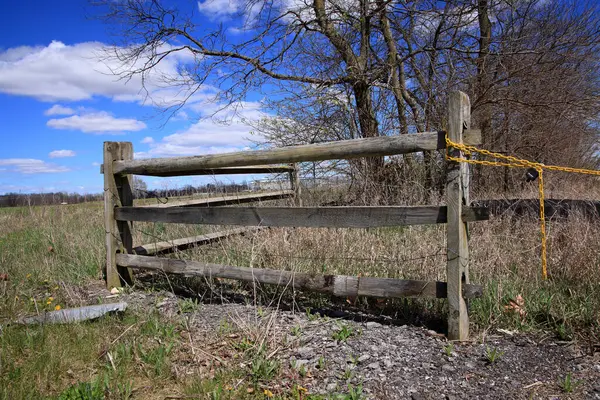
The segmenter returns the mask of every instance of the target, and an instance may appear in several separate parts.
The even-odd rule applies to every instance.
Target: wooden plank
[[[191,261],[124,254],[118,254],[117,259],[118,265],[126,267],[157,271],[188,276],[198,276],[231,279],[290,287],[296,289],[310,290],[342,297],[368,296],[389,298],[416,297],[443,298],[446,294],[445,283],[385,278],[358,277],[338,275],[321,275],[278,270],[240,267]],[[465,285],[465,297],[479,297],[482,293],[482,286],[472,285]]]
[[[161,208],[184,207],[188,207],[192,206],[199,207],[210,207],[237,204],[241,204],[250,202],[265,201],[289,198],[294,196],[294,191],[290,190],[280,191],[257,193],[248,193],[236,195],[212,197],[190,200],[169,202],[160,204],[144,205],[137,207],[144,208]]]
[[[294,168],[289,165],[257,165],[255,166],[229,167],[223,168],[214,168],[194,170],[179,172],[157,172],[150,175],[153,176],[163,177],[197,175],[225,175],[248,174],[261,174],[284,173],[288,173]],[[104,170],[104,166],[100,165],[100,173],[102,174]]]
[[[444,223],[448,220],[446,207],[432,206],[405,207],[399,206],[365,206],[363,207],[232,207],[192,208],[124,207],[115,209],[115,219],[122,221],[136,221],[199,224],[257,226],[288,227],[316,227],[361,228],[388,226],[411,225]],[[465,220],[476,221],[488,219],[486,208],[475,209],[468,207],[464,207]]]
[[[299,173],[299,168],[298,163],[290,165],[294,168],[290,173],[290,180],[291,188],[294,192],[295,205],[298,207],[302,207],[301,188]]]
[[[145,159],[115,162],[114,169],[115,173],[144,175],[171,174],[168,176],[183,175],[209,169],[283,163],[290,163],[364,157],[382,156],[432,150],[445,149],[445,131],[402,135],[355,139],[332,142],[293,146],[269,149],[187,157]]]
[[[133,197],[129,175],[115,175],[112,169],[115,160],[133,159],[133,148],[130,142],[104,142],[103,158],[106,169],[104,176],[104,215],[106,254],[106,283],[108,288],[121,287],[123,283],[132,284],[132,278],[131,271],[125,268],[117,268],[115,257],[118,252],[131,254],[133,245],[130,222],[115,220],[114,211],[117,207],[133,206]]]
[[[246,227],[242,228],[237,228],[226,231],[215,232],[203,235],[199,235],[195,236],[168,241],[164,241],[146,244],[133,248],[133,252],[138,255],[148,255],[165,254],[173,252],[177,250],[184,250],[191,247],[209,244],[236,235],[242,235],[248,233],[255,232],[261,229],[261,227]]]
[[[468,163],[447,162],[447,195],[448,213],[447,236],[447,270],[449,314],[448,323],[448,339],[453,340],[467,340],[469,333],[469,322],[467,306],[462,294],[462,287],[469,283],[469,276],[468,266],[469,260],[467,220],[463,216],[463,209],[470,205],[468,193],[469,189],[469,174]],[[448,111],[449,115],[448,130],[448,135],[451,140],[457,143],[463,143],[463,130],[469,128],[470,120],[470,104],[468,96],[462,92],[454,92],[450,94]],[[459,157],[462,153],[454,149],[448,149],[454,157]]]

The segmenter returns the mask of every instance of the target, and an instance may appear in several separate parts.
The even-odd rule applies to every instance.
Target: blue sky
[[[170,101],[177,96],[176,92],[150,80],[151,101],[140,95],[141,82],[135,78],[126,84],[108,73],[113,61],[101,60],[100,53],[104,45],[110,42],[105,26],[97,19],[89,18],[96,11],[81,0],[41,1],[41,0],[4,2],[0,15],[0,134],[4,145],[0,147],[0,193],[61,191],[87,193],[102,192],[102,177],[99,173],[99,165],[102,161],[102,145],[104,141],[129,141],[133,143],[136,158],[204,154],[239,150],[252,146],[250,128],[244,121],[254,121],[264,116],[257,100],[247,101],[227,126],[211,118],[202,118],[210,115],[220,107],[211,100],[217,89],[207,86],[183,109],[167,121],[152,103]],[[200,23],[210,27],[215,16],[225,16],[236,10],[235,1],[209,0],[205,3],[183,2],[182,7],[195,8]],[[173,187],[188,183],[197,184],[206,182],[208,178],[163,179],[147,177],[149,187]],[[169,60],[161,68],[165,74],[176,74],[178,63],[189,61],[182,55]],[[229,116],[225,110],[217,118]]]

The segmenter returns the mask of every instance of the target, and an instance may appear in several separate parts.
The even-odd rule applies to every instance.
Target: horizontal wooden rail
[[[443,206],[425,206],[411,207],[389,206],[364,207],[212,207],[167,208],[149,207],[123,207],[114,209],[115,219],[119,221],[137,221],[200,224],[285,227],[323,227],[354,228],[447,223],[447,208]],[[486,208],[463,207],[463,221],[477,221],[490,219]]]
[[[318,275],[288,271],[240,267],[183,260],[170,259],[126,254],[116,254],[117,266],[157,271],[188,276],[210,277],[232,279],[269,284],[326,293],[342,297],[369,296],[387,298],[416,297],[447,298],[447,286],[445,282],[433,282],[384,278],[360,277],[336,275]],[[480,297],[482,293],[482,287],[477,285],[463,285],[463,296],[467,298]]]
[[[381,156],[441,149],[446,148],[445,137],[445,132],[430,132],[424,133],[346,140],[333,142],[275,148],[266,150],[245,151],[221,154],[184,157],[114,161],[113,170],[115,174],[129,174],[163,176],[194,174],[198,171],[220,168],[248,166],[268,164],[287,163],[328,160],[333,159],[348,159],[360,157]],[[480,143],[481,133],[476,130],[466,132],[464,143],[475,145]]]
[[[244,194],[227,196],[212,197],[190,200],[169,202],[161,204],[143,205],[137,207],[144,208],[160,208],[183,207],[188,207],[192,206],[199,207],[207,207],[246,203],[250,202],[265,201],[289,198],[294,196],[294,191],[290,190],[282,191]]]
[[[179,171],[171,172],[164,172],[158,171],[152,174],[144,174],[146,175],[162,177],[166,177],[190,175],[224,175],[247,174],[260,174],[283,173],[294,171],[294,167],[290,165],[257,165],[255,166],[227,167],[225,168],[213,168],[193,170],[178,172]],[[100,173],[104,174],[104,166],[103,163],[100,167]]]
[[[134,253],[138,255],[146,255],[165,254],[173,252],[177,250],[184,250],[194,246],[206,245],[235,235],[242,235],[248,233],[254,232],[261,229],[261,227],[246,227],[242,228],[237,228],[226,231],[215,232],[207,234],[172,240],[146,244],[133,248]]]

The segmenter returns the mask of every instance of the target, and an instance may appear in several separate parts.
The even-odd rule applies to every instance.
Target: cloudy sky
[[[0,193],[19,192],[59,191],[97,193],[102,190],[102,177],[99,173],[103,141],[129,141],[133,143],[136,158],[204,154],[240,150],[252,145],[249,125],[245,121],[255,120],[264,115],[260,109],[260,98],[251,99],[241,105],[227,126],[212,118],[205,118],[221,108],[211,100],[217,88],[206,86],[196,93],[188,105],[168,120],[154,107],[157,103],[166,104],[181,95],[178,91],[151,80],[147,84],[152,96],[151,101],[143,95],[139,78],[125,82],[110,73],[120,66],[103,56],[103,49],[110,41],[105,27],[99,20],[92,18],[94,11],[82,0],[67,0],[53,1],[30,0],[4,2],[0,16],[0,133],[3,141],[0,151]],[[207,0],[203,2],[186,1],[187,7],[194,7],[200,22],[208,25],[219,22],[230,13],[236,11],[236,0]],[[150,187],[176,186],[180,184],[205,182],[197,178],[165,181],[158,178],[147,178]],[[160,75],[177,75],[177,64],[191,61],[183,54],[162,64]],[[217,117],[231,117],[226,109]]]

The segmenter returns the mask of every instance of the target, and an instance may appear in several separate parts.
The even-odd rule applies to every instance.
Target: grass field
[[[7,274],[8,280],[0,281],[0,322],[3,326],[0,338],[0,399],[43,398],[77,399],[116,398],[163,398],[173,393],[205,399],[235,398],[262,399],[270,396],[268,382],[279,379],[285,368],[273,364],[265,356],[267,348],[242,343],[231,349],[244,361],[236,367],[218,368],[205,376],[181,377],[170,367],[186,353],[185,318],[168,319],[156,312],[142,313],[128,311],[123,318],[109,317],[96,322],[59,326],[19,326],[6,323],[22,316],[79,305],[76,293],[92,285],[98,287],[104,258],[104,233],[101,202],[77,205],[11,208],[0,209],[0,274]],[[522,331],[545,332],[562,340],[597,343],[600,335],[600,224],[574,216],[567,221],[549,222],[549,281],[541,280],[539,249],[539,227],[535,219],[505,217],[471,225],[471,282],[484,285],[484,296],[470,303],[470,315],[473,328],[477,333],[496,328]],[[445,226],[419,226],[378,229],[273,229],[172,255],[176,257],[225,263],[235,265],[324,273],[434,280],[445,280]],[[372,299],[348,299],[354,305],[415,323],[444,317],[445,301],[376,301]],[[194,235],[214,228],[159,224],[136,224],[134,240],[137,244]],[[249,294],[247,301],[261,307],[281,294],[275,287],[248,291],[247,285],[221,281],[209,282],[186,282],[188,291],[201,292],[200,287],[219,288]],[[305,395],[299,385],[287,391],[275,394],[274,398],[304,399],[324,397]],[[334,300],[321,296],[302,294],[303,304],[324,307]],[[358,388],[347,388],[333,398],[361,399]],[[180,314],[201,306],[191,300],[179,300]],[[235,388],[233,383],[241,376],[251,376],[252,385]],[[506,309],[518,296],[524,299],[518,310]]]

